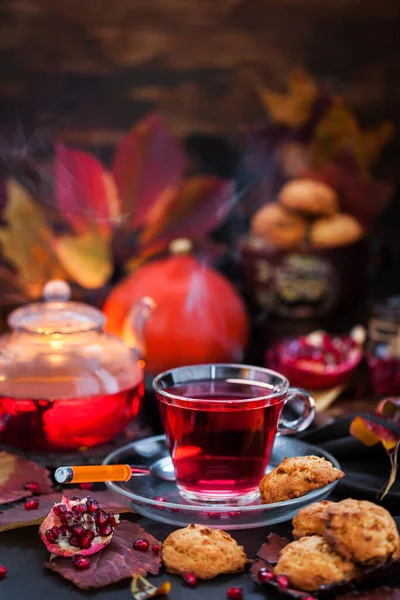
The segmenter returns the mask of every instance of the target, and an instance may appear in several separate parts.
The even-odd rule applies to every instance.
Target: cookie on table
[[[300,497],[313,490],[321,488],[343,477],[344,473],[340,470],[335,468],[331,463],[324,458],[313,456],[300,456],[298,457],[286,458],[274,469],[268,474],[264,476],[259,485],[260,496],[263,503],[274,503],[288,500]]]
[[[324,537],[333,548],[342,556],[363,565],[376,565],[386,563],[390,558],[399,558],[400,544],[399,534],[395,521],[387,510],[371,502],[352,499],[347,499],[332,505],[328,508],[326,525],[324,531]]]
[[[251,225],[251,230],[252,234],[260,238],[273,248],[285,250],[293,248],[297,246],[304,240],[307,230],[307,225],[305,220],[300,216],[292,213],[276,203],[272,203],[264,206],[254,215]]]
[[[298,539],[306,536],[319,535],[323,535],[327,518],[327,512],[329,507],[335,503],[325,500],[307,506],[300,510],[295,516],[292,521],[293,528],[294,528],[292,533],[294,537]]]
[[[351,215],[344,213],[339,213],[330,217],[319,219],[312,224],[310,232],[310,242],[312,247],[317,248],[333,248],[348,245],[356,242],[365,236],[365,232],[361,224]]]
[[[279,560],[274,569],[274,575],[286,575],[289,581],[290,586],[301,590],[313,592],[322,586],[343,581],[348,581],[355,578],[359,572],[355,563],[342,557],[332,549],[322,536],[309,536],[293,542],[284,547],[280,554]]]
[[[169,572],[180,574],[192,571],[199,579],[210,579],[222,574],[234,573],[243,571],[248,563],[248,559],[242,547],[228,534],[221,530],[216,530],[200,525],[192,524],[187,527],[173,532],[166,539],[162,547],[162,558],[164,566]]]
[[[293,211],[300,212],[310,216],[331,216],[339,210],[338,198],[336,192],[329,186],[319,181],[312,179],[295,179],[284,185],[280,192],[279,199],[280,204]]]

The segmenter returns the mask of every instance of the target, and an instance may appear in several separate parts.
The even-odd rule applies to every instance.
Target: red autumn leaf
[[[0,452],[0,504],[4,504],[31,496],[32,492],[24,489],[24,485],[28,482],[35,481],[39,486],[41,494],[51,494],[53,490],[48,470],[34,462],[6,452]]]
[[[162,194],[169,188],[178,185],[184,173],[186,159],[184,151],[177,139],[173,137],[163,123],[159,115],[150,115],[133,128],[121,141],[118,145],[114,156],[112,171],[115,179],[122,206],[121,214],[130,229],[139,227],[145,222],[149,212]]]
[[[39,501],[39,506],[36,510],[26,511],[23,503],[6,510],[0,514],[0,532],[23,527],[37,525],[41,524],[55,504],[60,502],[63,495],[69,498],[76,496],[83,498],[89,495],[97,500],[104,511],[111,511],[117,514],[134,512],[126,505],[121,503],[111,491],[95,491],[85,492],[79,488],[69,488],[57,493],[52,493],[44,496],[36,497]]]
[[[74,149],[70,149],[60,143],[56,147],[56,157],[54,171],[56,200],[60,211],[75,233],[80,234],[95,230],[106,236],[110,234],[113,224],[119,219],[119,202],[114,181],[110,175],[96,158],[85,152]]]
[[[89,569],[82,571],[77,570],[70,559],[58,558],[48,561],[45,566],[71,581],[78,587],[82,589],[99,588],[139,574],[145,576],[149,573],[157,575],[161,566],[161,556],[150,552],[141,552],[133,549],[133,542],[138,538],[145,538],[149,543],[150,547],[158,541],[138,525],[124,520],[116,529],[112,540],[108,546],[100,552],[91,556],[91,564]]]
[[[188,179],[175,189],[169,189],[154,206],[148,217],[147,226],[142,233],[141,242],[145,247],[151,244],[164,244],[183,236],[192,239],[200,238],[214,229],[223,221],[231,209],[235,200],[234,189],[232,182],[222,180],[216,177],[208,176],[199,176]]]
[[[274,533],[270,533],[267,538],[267,540],[261,547],[257,554],[257,557],[272,564],[276,564],[278,562],[281,550],[289,543],[289,540]]]

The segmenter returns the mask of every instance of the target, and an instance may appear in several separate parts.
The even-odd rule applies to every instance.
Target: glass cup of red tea
[[[154,379],[153,386],[157,396],[161,418],[165,431],[175,471],[177,487],[181,495],[189,502],[223,504],[247,504],[258,498],[258,485],[266,471],[276,435],[297,433],[310,425],[315,413],[314,400],[305,390],[289,387],[289,381],[279,373],[265,368],[232,364],[206,364],[174,368],[159,375]],[[290,421],[282,414],[284,406],[293,401],[297,407],[302,406],[301,415]]]

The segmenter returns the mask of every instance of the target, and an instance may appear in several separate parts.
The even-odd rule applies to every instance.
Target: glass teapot
[[[130,348],[118,338],[103,332],[104,317],[101,311],[86,304],[70,301],[71,290],[65,281],[56,280],[48,282],[43,291],[44,301],[21,307],[10,314],[9,321],[11,332],[0,338],[0,444],[40,452],[75,450],[96,445],[110,440],[120,433],[137,414],[143,392],[143,362],[140,357],[142,329],[152,309],[152,300],[145,298],[141,299],[132,310],[132,324],[136,332],[137,348]]]

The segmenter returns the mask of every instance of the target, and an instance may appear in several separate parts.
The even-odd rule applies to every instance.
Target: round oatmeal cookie
[[[292,533],[294,537],[298,539],[306,536],[319,535],[323,535],[324,530],[327,517],[327,508],[334,503],[327,500],[311,504],[305,507],[298,512],[292,520],[292,524],[294,528]]]
[[[270,246],[277,249],[290,249],[295,247],[301,243],[305,238],[307,230],[307,225],[304,219],[300,216],[292,213],[276,203],[264,205],[254,216],[251,223],[251,233],[262,239]]]
[[[213,578],[221,574],[240,572],[244,570],[248,562],[245,552],[229,534],[221,530],[215,530],[202,525],[192,524],[187,527],[171,533],[164,542],[162,548],[162,557],[164,566],[169,572],[180,574],[187,572],[193,572],[200,579],[204,580]]]
[[[289,544],[282,549],[278,562],[274,569],[274,575],[286,575],[292,587],[306,591],[316,591],[322,586],[343,581],[348,581],[355,578],[358,573],[358,569],[354,562],[345,559],[335,552],[322,536],[311,536],[302,538]]]
[[[317,220],[312,224],[310,232],[310,242],[312,247],[317,248],[333,248],[353,244],[359,240],[365,235],[365,231],[361,224],[351,215],[344,213],[339,213],[330,217],[322,218]]]
[[[279,203],[291,210],[300,212],[310,216],[331,216],[339,210],[338,198],[336,192],[329,186],[317,180],[304,178],[306,179],[295,179],[285,184],[281,190],[279,196]]]
[[[313,456],[300,456],[298,457],[286,458],[274,469],[268,474],[264,476],[259,485],[261,499],[263,503],[274,503],[288,500],[300,497],[313,490],[318,489],[343,477],[344,473],[340,470],[335,468],[331,463],[324,458]]]
[[[324,533],[324,537],[335,550],[345,558],[353,560],[363,565],[375,565],[385,563],[390,559],[398,557],[400,545],[399,533],[395,522],[390,514],[386,509],[371,502],[352,499],[346,499],[340,502],[335,503],[327,509],[327,519]]]

